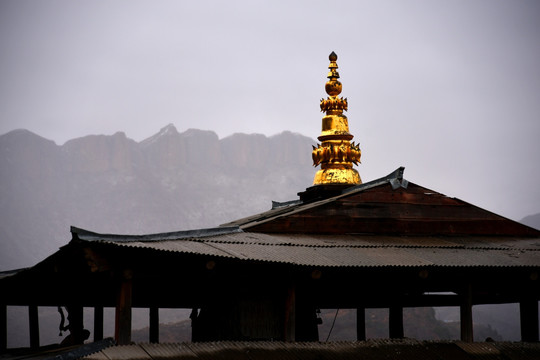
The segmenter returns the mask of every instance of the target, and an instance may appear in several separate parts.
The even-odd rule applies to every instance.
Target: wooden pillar
[[[7,305],[5,304],[0,304],[0,353],[3,353],[7,348]]]
[[[318,329],[316,308],[308,301],[303,301],[304,297],[302,297],[299,301],[297,293],[297,297],[295,315],[296,322],[295,329],[295,341],[301,342],[310,341],[319,341],[319,334]]]
[[[360,341],[365,341],[366,339],[365,315],[365,307],[361,306],[357,308],[356,313],[356,320],[357,340]]]
[[[538,300],[533,297],[520,301],[520,315],[521,337],[522,342],[539,342],[539,321]]]
[[[70,329],[71,334],[76,337],[76,343],[82,343],[84,340],[81,338],[84,327],[84,314],[83,307],[79,305],[75,305],[71,306],[68,306],[68,317]]]
[[[294,285],[289,286],[287,295],[285,303],[284,336],[284,340],[290,342],[294,342],[296,338],[295,336],[296,330],[296,289]]]
[[[28,307],[29,315],[29,320],[30,342],[30,347],[33,348],[38,348],[40,343],[39,334],[38,306],[36,305],[31,305]]]
[[[103,339],[104,314],[104,310],[103,306],[98,306],[94,307],[94,341],[98,341]]]
[[[391,306],[389,309],[389,334],[390,338],[404,338],[403,315],[403,307],[399,306]]]
[[[131,340],[132,305],[132,276],[130,271],[125,271],[122,278],[119,283],[115,313],[115,339],[118,345],[125,345],[130,344]]]
[[[157,307],[150,307],[149,316],[149,339],[150,343],[159,343],[159,308]]]
[[[465,342],[473,342],[474,337],[473,334],[473,328],[472,305],[472,289],[470,283],[461,296],[460,313],[461,340]]]

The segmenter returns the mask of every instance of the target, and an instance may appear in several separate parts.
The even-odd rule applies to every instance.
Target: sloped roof
[[[236,261],[250,261],[285,264],[299,266],[342,267],[486,267],[540,267],[540,231],[502,217],[464,202],[412,184],[403,178],[403,167],[385,177],[343,190],[339,195],[307,203],[296,201],[275,205],[272,210],[223,225],[217,228],[143,235],[101,234],[73,227],[71,244],[98,245],[108,248],[130,248],[138,251],[161,252],[185,255],[197,255],[232,259]],[[331,223],[330,231],[321,231],[316,227],[323,223]],[[66,251],[62,249],[44,262],[54,261]],[[0,273],[0,278],[9,278],[21,271]],[[403,231],[395,232],[393,226],[399,227]],[[469,234],[464,229],[477,229]],[[432,231],[434,227],[445,231]],[[332,224],[336,217],[340,221]]]
[[[368,190],[382,185],[389,184],[394,188],[402,186],[407,187],[408,181],[403,179],[404,167],[400,167],[388,175],[384,177],[365,183],[340,190],[338,195],[325,198],[317,201],[305,203],[300,200],[295,200],[284,202],[273,202],[271,210],[262,213],[256,214],[221,225],[225,227],[236,226],[248,227],[253,224],[288,215],[297,213],[329,203],[333,202],[345,196],[356,193]],[[403,180],[403,186],[401,183]]]
[[[202,359],[222,360],[229,359],[249,359],[253,360],[282,359],[300,360],[309,359],[331,360],[336,359],[403,359],[420,360],[424,359],[435,360],[461,360],[490,359],[531,360],[540,358],[540,343],[506,342],[485,342],[467,343],[459,341],[420,341],[412,339],[376,339],[364,341],[321,342],[243,341],[235,342],[231,341],[192,343],[165,343],[161,344],[141,343],[119,346],[115,345],[111,338],[105,340],[72,348],[63,348],[44,350],[31,350],[10,352],[2,355],[2,359],[26,359],[30,360],[47,359],[67,360],[72,359],[97,360],[123,360]]]
[[[152,344],[145,343],[110,347],[82,358],[88,360],[144,359],[148,360],[165,359],[249,359],[254,360],[277,359],[292,359],[296,360],[309,359],[402,359],[421,360],[419,359],[458,360],[489,359],[537,359],[540,355],[540,343],[512,343],[508,342],[478,343],[420,341],[409,339],[402,340],[376,340],[357,342],[311,342],[307,343],[299,342],[223,342]]]
[[[289,203],[262,214],[216,228],[146,235],[101,234],[73,227],[71,242],[32,268],[0,274],[0,281],[8,293],[11,303],[23,303],[43,288],[55,286],[57,294],[50,291],[40,294],[50,302],[63,295],[63,283],[84,280],[99,288],[109,278],[98,275],[118,267],[137,268],[140,274],[166,279],[177,276],[176,271],[192,272],[191,263],[199,270],[197,276],[204,277],[207,262],[218,259],[236,269],[244,269],[243,264],[253,265],[266,274],[269,265],[280,271],[291,266],[310,273],[313,267],[328,269],[348,279],[359,271],[368,269],[381,275],[388,269],[408,269],[415,271],[427,268],[470,274],[478,270],[498,271],[504,269],[506,274],[521,272],[524,276],[536,276],[540,267],[540,231],[531,228],[463,202],[415,185],[402,178],[402,168],[387,177],[349,189],[329,198],[306,203],[300,202]],[[94,302],[111,301],[99,299],[99,293],[80,288],[94,296]],[[25,292],[17,290],[24,283]]]
[[[77,241],[89,244],[96,243],[107,246],[133,248],[143,251],[154,251],[200,255],[244,261],[255,261],[304,266],[333,267],[422,267],[431,266],[454,267],[540,267],[540,239],[502,237],[498,238],[457,236],[453,237],[421,236],[380,236],[355,234],[343,235],[291,234],[270,234],[246,232],[237,227],[205,229],[197,232],[181,232],[139,236],[103,235],[72,227],[72,231]]]
[[[314,193],[314,201],[296,201],[276,205],[272,210],[228,223],[222,226],[238,226],[244,230],[252,232],[275,233],[286,233],[347,234],[356,233],[386,235],[390,234],[401,235],[475,235],[498,236],[527,236],[540,237],[540,231],[475,206],[459,199],[453,198],[413,183],[403,178],[404,168],[399,168],[389,175],[367,183],[339,190],[328,190],[329,187],[309,187],[305,193]],[[324,197],[325,192],[333,195]]]
[[[122,235],[100,234],[72,227],[73,242],[137,249],[141,251],[152,251],[209,256],[244,261],[266,262],[302,266],[337,267],[470,267],[540,267],[540,231],[505,218],[462,201],[413,184],[403,178],[404,168],[399,168],[387,176],[364,184],[343,189],[336,195],[310,202],[294,201],[275,205],[272,210],[226,224],[216,228],[147,235]]]

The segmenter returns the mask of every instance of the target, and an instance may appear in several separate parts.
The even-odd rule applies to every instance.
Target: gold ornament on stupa
[[[361,153],[359,146],[352,142],[353,136],[349,132],[348,122],[347,118],[343,113],[348,107],[347,99],[339,96],[342,90],[342,85],[339,79],[337,60],[337,56],[333,51],[329,57],[330,63],[329,67],[328,80],[325,86],[326,93],[329,95],[327,99],[321,99],[320,105],[321,111],[326,114],[322,119],[322,131],[318,139],[321,143],[313,147],[312,157],[314,166],[321,165],[321,169],[315,175],[313,185],[354,185],[361,184],[361,179],[359,173],[353,168],[353,164],[357,165],[360,161]]]

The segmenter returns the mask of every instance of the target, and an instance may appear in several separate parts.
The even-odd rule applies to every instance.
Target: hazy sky
[[[91,134],[112,134],[120,130],[137,142],[152,135],[171,122],[182,132],[189,128],[212,129],[222,138],[236,132],[274,134],[288,130],[315,138],[320,134],[321,120],[319,101],[324,95],[329,52],[337,52],[343,91],[349,102],[349,128],[361,145],[363,163],[358,169],[365,182],[385,175],[399,166],[405,166],[407,180],[515,219],[540,211],[540,2],[515,0],[329,1],[50,1],[2,0],[0,4],[0,134],[22,127],[61,144],[73,138]]]

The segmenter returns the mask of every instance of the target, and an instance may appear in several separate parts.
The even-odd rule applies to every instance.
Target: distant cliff
[[[214,132],[191,129],[180,134],[173,125],[168,125],[156,134],[140,142],[135,142],[120,132],[110,136],[93,135],[71,140],[61,146],[28,131],[18,130],[0,136],[0,271],[33,265],[54,252],[70,240],[69,227],[73,225],[98,232],[139,234],[172,231],[215,226],[234,219],[270,209],[272,200],[283,201],[297,199],[297,193],[311,186],[314,173],[311,163],[311,146],[315,141],[302,135],[286,132],[270,137],[258,134],[236,134],[220,140]]]

